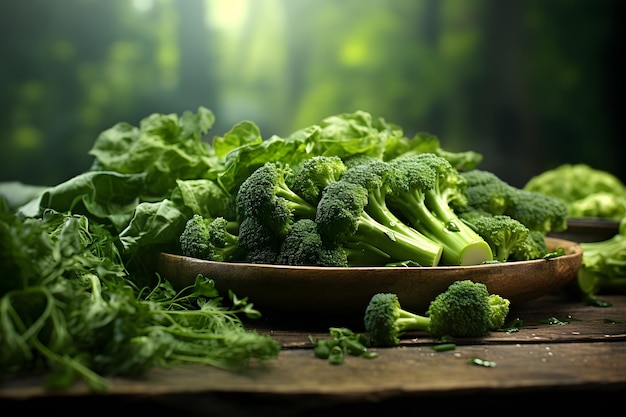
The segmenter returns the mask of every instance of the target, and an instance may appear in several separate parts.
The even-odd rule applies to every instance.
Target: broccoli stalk
[[[465,182],[445,158],[429,153],[423,153],[395,159],[389,162],[396,171],[398,180],[396,186],[388,195],[388,205],[402,215],[413,227],[443,246],[441,262],[448,265],[472,265],[493,261],[493,255],[489,244],[477,233],[460,219],[451,206],[463,206],[465,199],[463,192]]]
[[[369,200],[369,191],[361,185],[343,180],[339,180],[330,184],[326,187],[318,204],[315,220],[318,232],[326,246],[342,246],[349,249],[358,250],[375,251],[388,258],[388,263],[412,260],[420,265],[429,266],[437,265],[442,249],[437,245],[425,246],[423,240],[419,241],[412,237],[391,228],[374,219],[365,209]],[[371,259],[369,265],[380,265],[377,259]]]
[[[475,283],[469,280],[461,280],[453,283],[430,303],[425,315],[415,314],[403,309],[396,294],[390,293],[377,293],[371,299],[365,310],[364,322],[365,328],[371,339],[372,345],[382,347],[399,345],[401,335],[408,331],[425,331],[437,338],[452,337],[481,337],[502,327],[508,314],[510,304],[509,300],[496,294],[489,294],[486,286],[481,283]]]
[[[287,179],[293,173],[289,167],[278,162],[267,162],[248,176],[238,189],[235,200],[238,220],[241,222],[244,218],[254,217],[278,236],[284,237],[295,220],[299,218],[315,218],[316,207],[301,197],[288,186]]]

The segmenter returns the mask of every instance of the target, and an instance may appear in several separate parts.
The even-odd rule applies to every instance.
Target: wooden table
[[[19,411],[52,412],[83,416],[95,411],[113,414],[121,412],[177,416],[329,416],[362,413],[407,413],[486,412],[491,415],[527,411],[535,413],[559,411],[559,416],[568,411],[591,412],[597,415],[623,409],[626,392],[626,296],[614,295],[601,297],[614,305],[607,308],[594,307],[558,294],[550,294],[534,301],[514,307],[508,317],[524,321],[520,332],[497,332],[480,339],[456,340],[456,350],[436,352],[431,348],[435,341],[423,333],[406,333],[399,347],[378,349],[379,356],[373,360],[349,355],[342,365],[334,365],[314,357],[308,337],[329,338],[329,326],[352,326],[353,331],[362,331],[358,322],[335,320],[302,321],[293,316],[293,323],[267,318],[249,325],[276,338],[283,347],[277,359],[262,366],[253,365],[244,373],[233,373],[213,368],[154,369],[141,380],[113,379],[108,395],[92,395],[81,383],[64,392],[49,393],[43,389],[39,378],[11,379],[0,384],[0,407],[5,410],[10,406]],[[495,367],[476,366],[468,363],[473,357],[495,362]],[[552,318],[560,320],[562,324],[549,324]]]

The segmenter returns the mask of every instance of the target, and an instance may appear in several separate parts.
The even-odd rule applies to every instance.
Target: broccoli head
[[[338,266],[343,267],[348,266],[347,254],[340,246],[327,247],[323,244],[322,240],[317,230],[317,225],[313,220],[307,219],[300,219],[293,224],[289,232],[282,242],[277,259],[277,263],[286,265],[309,266]]]
[[[255,217],[247,217],[241,221],[239,225],[238,242],[238,258],[240,262],[271,264],[275,264],[279,253],[282,240],[277,237],[277,236]]]
[[[509,205],[504,214],[508,215],[522,223],[530,230],[541,232],[545,235],[550,232],[561,232],[567,230],[568,207],[564,202],[556,198],[540,193],[520,189],[511,194],[511,200]]]
[[[619,221],[626,213],[626,185],[617,177],[609,172],[593,168],[586,164],[563,164],[552,169],[547,170],[531,178],[522,189],[529,191],[538,192],[558,199],[564,202],[568,207],[570,217],[584,217],[605,218]]]
[[[401,335],[405,332],[411,330],[421,330],[425,331],[429,328],[430,319],[408,311],[402,308],[397,295],[393,293],[377,293],[372,297],[365,310],[364,322],[365,328],[374,346],[384,347],[399,345]]]
[[[237,192],[235,200],[238,222],[248,217],[254,217],[277,235],[282,236],[286,235],[292,223],[299,218],[314,218],[316,210],[315,206],[308,202],[288,187],[286,178],[293,174],[289,166],[276,162],[267,162],[249,175],[240,186]]]
[[[523,189],[530,191],[537,192],[557,198],[568,203],[584,198],[589,195],[601,192],[616,193],[622,195],[626,195],[626,187],[618,177],[606,171],[595,169],[586,164],[563,164],[551,169],[543,172],[533,177],[524,185]]]
[[[330,183],[337,181],[343,172],[347,169],[342,160],[336,156],[331,156],[317,155],[313,157],[305,160],[299,164],[293,167],[294,174],[289,183],[291,189],[305,200],[314,205],[317,205],[323,188]]]
[[[469,280],[461,280],[453,283],[430,303],[425,315],[420,315],[404,310],[401,306],[396,294],[390,293],[378,293],[372,297],[365,310],[364,322],[365,328],[371,339],[374,346],[398,346],[401,335],[408,331],[426,331],[436,338],[453,337],[480,337],[503,326],[508,314],[510,304],[509,300],[496,294],[489,294],[485,285],[481,283],[475,283]]]
[[[472,211],[483,211],[495,215],[500,215],[504,213],[509,205],[511,193],[514,192],[514,188],[501,179],[494,173],[486,170],[473,169],[473,170],[462,172],[460,175],[464,178],[467,183],[464,192],[466,199],[465,205],[458,205],[454,208],[459,212]]]
[[[181,253],[186,256],[202,259],[207,259],[211,252],[209,231],[207,225],[207,220],[202,216],[198,214],[195,214],[187,220],[185,227],[179,238]]]
[[[509,260],[518,261],[524,261],[542,258],[550,252],[546,242],[544,233],[536,231],[529,230],[528,236],[522,243],[515,246],[512,251],[509,257]]]
[[[237,224],[229,221],[222,217],[217,217],[213,219],[206,218],[195,213],[187,222],[184,229],[179,238],[182,255],[203,259],[217,261],[230,261],[235,260],[237,256],[238,236],[230,231],[236,232]]]
[[[626,193],[620,194],[613,192],[597,192],[588,195],[578,200],[569,203],[568,208],[570,217],[587,217],[611,219],[620,221],[621,218],[626,217]]]
[[[485,284],[474,282],[470,280],[460,280],[451,284],[446,291],[440,294],[430,303],[426,314],[430,319],[429,332],[435,337],[479,337],[499,328],[508,314],[510,303],[508,299],[499,296],[490,298],[490,295]]]

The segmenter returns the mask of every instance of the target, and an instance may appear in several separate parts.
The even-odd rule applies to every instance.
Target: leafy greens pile
[[[152,254],[175,243],[186,220],[196,210],[206,213],[212,182],[202,178],[213,175],[220,165],[213,151],[201,138],[215,121],[210,110],[200,108],[197,114],[187,112],[180,118],[174,115],[153,115],[144,119],[138,128],[122,122],[102,133],[91,152],[96,158],[92,169],[53,187],[47,188],[33,200],[19,207],[10,206],[7,198],[0,198],[0,376],[32,371],[47,373],[47,385],[56,388],[68,387],[80,376],[95,391],[107,390],[106,376],[136,376],[155,366],[176,366],[193,363],[233,369],[247,365],[251,359],[266,360],[277,357],[280,347],[274,339],[245,329],[241,317],[257,318],[261,315],[248,300],[229,292],[229,304],[217,291],[210,277],[197,276],[195,284],[176,290],[149,267]]]

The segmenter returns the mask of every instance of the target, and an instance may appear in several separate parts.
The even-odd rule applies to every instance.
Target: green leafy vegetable
[[[314,345],[314,356],[321,359],[327,359],[331,365],[339,365],[343,363],[346,355],[362,357],[368,359],[372,359],[378,356],[378,352],[373,352],[368,350],[370,346],[370,339],[365,335],[360,333],[356,333],[349,329],[344,327],[329,327],[330,338],[326,339],[316,339],[309,335],[309,342]]]
[[[626,185],[613,174],[606,171],[594,168],[586,164],[563,164],[543,172],[531,178],[524,186],[525,190],[537,192],[560,199],[568,206],[569,217],[588,217],[618,220],[626,216]]]
[[[245,330],[239,315],[257,319],[261,314],[246,300],[229,293],[230,307],[217,292],[212,280],[198,275],[194,285],[176,292],[167,281],[160,281],[155,287],[136,287],[124,267],[115,237],[99,224],[91,222],[85,216],[60,213],[49,209],[39,218],[21,219],[4,210],[0,221],[1,238],[0,335],[0,374],[6,374],[27,369],[47,372],[49,387],[65,387],[81,376],[93,390],[104,391],[107,387],[105,376],[115,375],[130,376],[139,375],[154,365],[171,366],[191,363],[206,364],[227,369],[237,369],[253,358],[266,359],[277,356],[279,346],[273,339]]]

